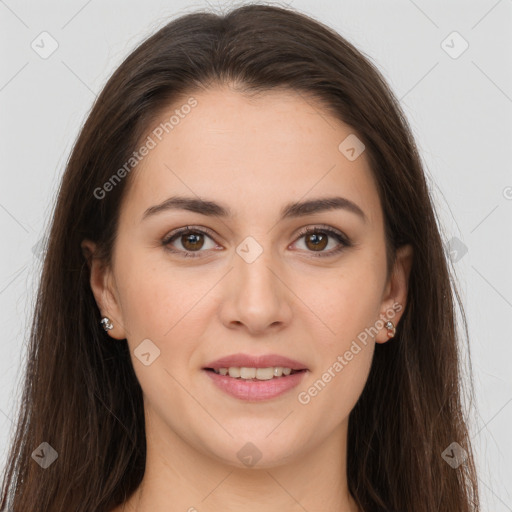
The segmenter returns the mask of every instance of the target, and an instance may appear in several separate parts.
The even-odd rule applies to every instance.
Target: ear
[[[411,245],[404,245],[397,249],[395,263],[392,272],[385,289],[381,306],[381,312],[380,317],[384,322],[391,321],[396,328],[405,309],[408,291],[409,277],[413,259],[413,250]],[[388,329],[384,326],[378,333],[374,340],[378,343],[384,343],[391,339],[388,335]]]
[[[90,272],[90,285],[102,318],[98,318],[98,324],[103,317],[108,317],[111,321],[114,327],[106,332],[113,338],[121,340],[126,338],[126,331],[124,327],[123,317],[118,294],[115,285],[114,277],[110,268],[105,265],[103,260],[95,256],[96,248],[96,244],[90,240],[84,239],[81,244],[82,251],[88,265]]]

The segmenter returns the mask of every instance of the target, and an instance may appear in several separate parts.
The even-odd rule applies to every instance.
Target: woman
[[[139,46],[114,73],[98,98],[78,138],[65,171],[53,217],[31,337],[23,405],[5,476],[1,510],[38,511],[285,510],[458,512],[479,510],[476,471],[461,401],[462,391],[454,304],[460,301],[451,280],[437,221],[415,144],[402,110],[376,68],[348,42],[326,26],[292,10],[255,4],[237,8],[223,16],[199,12],[175,19]]]

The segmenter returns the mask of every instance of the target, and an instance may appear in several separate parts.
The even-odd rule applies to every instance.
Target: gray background
[[[374,61],[397,95],[411,124],[426,168],[427,176],[443,226],[447,251],[451,254],[466,309],[470,332],[470,344],[477,396],[477,412],[471,420],[471,434],[477,454],[484,509],[495,512],[512,511],[512,442],[509,437],[512,423],[511,333],[512,305],[512,174],[511,167],[512,127],[512,0],[444,1],[409,0],[372,2],[357,0],[329,1],[291,0],[291,6],[332,26]],[[205,7],[219,11],[230,3],[74,0],[65,2],[0,0],[1,63],[0,70],[0,140],[1,156],[0,219],[2,247],[0,254],[0,321],[2,330],[0,368],[0,454],[4,465],[16,406],[26,339],[41,260],[37,244],[45,232],[59,181],[77,132],[97,94],[115,68],[142,39],[165,24],[170,18]],[[59,44],[54,53],[44,59],[30,45],[39,45],[38,51],[51,48],[49,36],[38,36],[45,30]],[[465,40],[469,46],[460,56]]]

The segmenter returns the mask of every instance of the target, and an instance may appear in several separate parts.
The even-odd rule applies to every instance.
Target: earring
[[[113,329],[113,325],[111,321],[108,317],[103,317],[100,322],[103,326],[104,330],[107,331]]]
[[[385,324],[385,327],[391,332],[388,332],[388,336],[389,338],[393,338],[396,332],[396,329],[394,325],[391,321],[387,321]]]

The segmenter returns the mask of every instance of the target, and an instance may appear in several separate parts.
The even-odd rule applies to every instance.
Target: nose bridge
[[[280,265],[277,260],[273,258],[274,252],[270,246],[270,237],[266,237],[260,241],[249,235],[237,247],[233,263],[235,267],[231,273],[233,281],[232,296],[228,300],[232,307],[228,308],[230,318],[224,320],[245,324],[250,331],[262,330],[276,323],[282,323],[288,320],[289,308],[281,279],[278,278]]]
[[[270,246],[270,237],[262,238],[258,240],[252,236],[248,236],[236,247],[235,270],[235,277],[240,288],[243,288],[245,296],[257,298],[259,296],[268,300],[277,296],[276,281],[275,274],[270,269],[277,266],[276,262],[272,256],[273,252]]]

